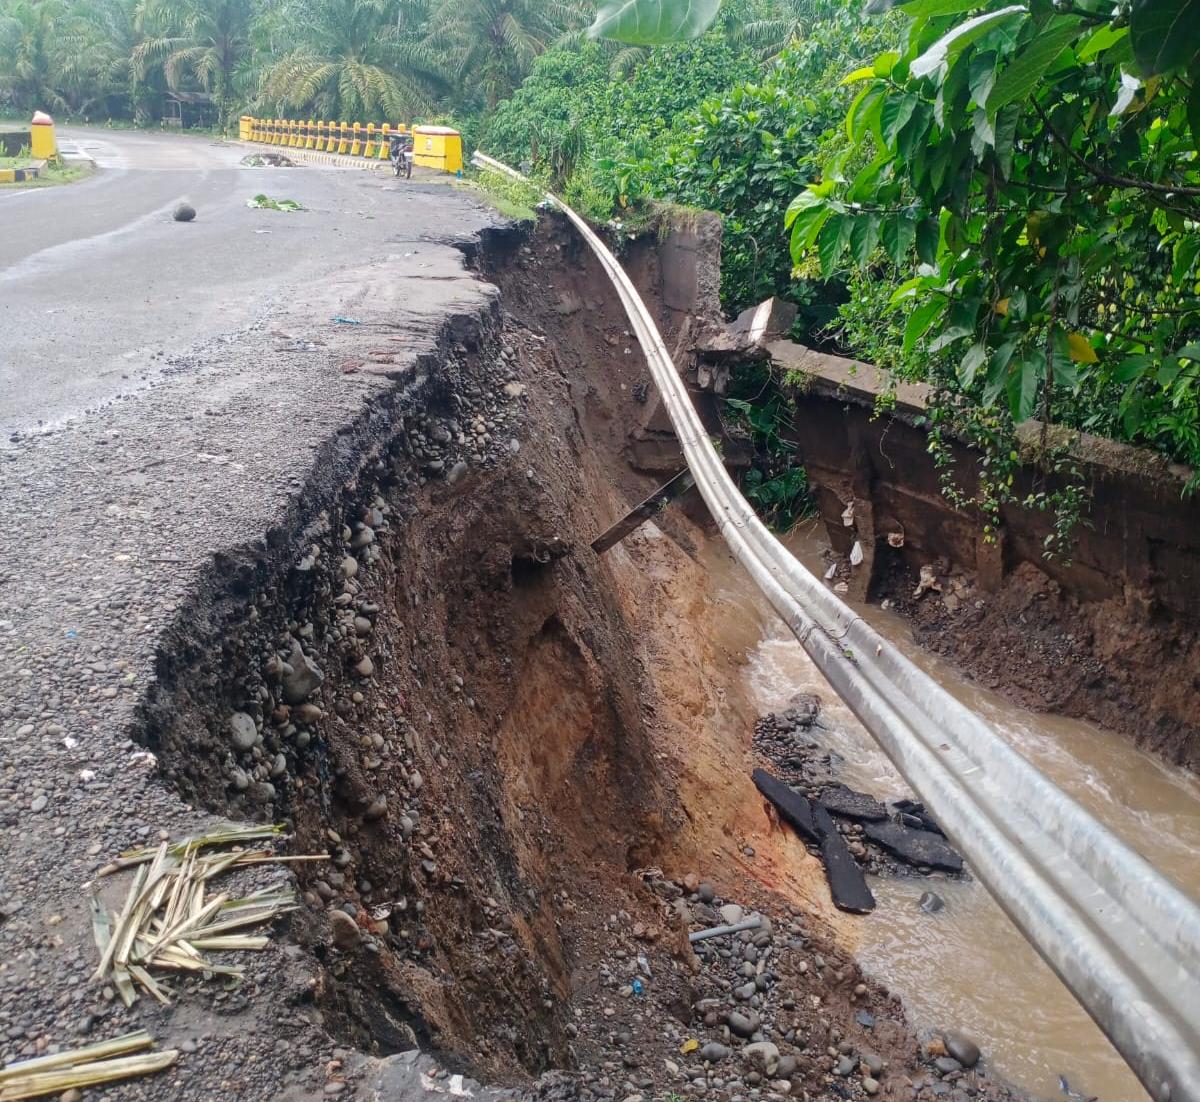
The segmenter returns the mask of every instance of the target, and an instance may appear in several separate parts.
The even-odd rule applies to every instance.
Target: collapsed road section
[[[447,246],[421,243],[421,269],[382,262],[308,289],[266,323],[195,351],[158,390],[102,410],[85,424],[26,441],[4,460],[13,519],[5,587],[4,827],[0,1058],[19,1061],[145,1028],[179,1059],[114,1097],[312,1097],[410,1089],[459,1093],[461,1072],[552,1098],[865,1096],[1012,1095],[980,1063],[977,1047],[952,1032],[918,1043],[897,1001],[860,973],[849,951],[854,931],[831,909],[817,861],[765,811],[746,761],[754,718],[741,694],[703,571],[689,553],[706,537],[688,515],[671,513],[597,560],[587,545],[653,486],[622,459],[647,383],[636,345],[594,262],[566,227],[550,221],[529,236],[504,227],[465,244],[485,284]],[[330,856],[295,866],[301,902],[224,982],[175,979],[164,1005],[98,985],[87,901],[98,870],[123,849],[205,832],[225,818],[285,823],[289,854]],[[312,320],[352,316],[353,327]]]
[[[897,1002],[857,971],[813,858],[766,816],[743,761],[753,722],[717,633],[718,608],[699,604],[705,574],[684,550],[704,537],[685,515],[662,519],[673,541],[642,532],[598,561],[586,546],[649,487],[619,457],[644,379],[623,319],[561,226],[546,225],[532,238],[497,229],[469,249],[498,288],[469,275],[453,248],[422,241],[420,268],[383,261],[300,290],[266,320],[172,362],[164,381],[51,433],[18,439],[4,455],[5,558],[0,1060],[16,1064],[147,1031],[166,1065],[146,1078],[105,1088],[111,1098],[314,1097],[441,1082],[451,1092],[461,1071],[557,1097],[622,1098],[639,1092],[784,1097],[836,1083],[860,1097],[901,1084],[965,1084],[995,1099],[1010,1096],[954,1037],[920,1045]],[[285,823],[286,854],[330,856],[294,865],[302,907],[275,920],[267,936],[204,949],[227,973],[161,977],[127,1006],[93,940],[90,898],[97,892],[112,916],[131,906],[130,871],[96,878],[119,852],[211,832],[227,819]],[[757,914],[758,925],[691,946],[689,934]],[[236,899],[279,889],[272,878],[229,882]]]

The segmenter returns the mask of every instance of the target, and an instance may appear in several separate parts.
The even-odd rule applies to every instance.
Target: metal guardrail
[[[765,527],[737,489],[707,435],[652,318],[624,270],[588,224],[552,193],[544,198],[567,216],[595,253],[625,307],[699,489],[726,542],[832,686],[863,723],[954,840],[988,890],[1114,1044],[1156,1102],[1200,1102],[1200,908],[1003,741],[979,717],[947,693],[809,573]],[[473,162],[529,184],[520,173],[479,152]]]

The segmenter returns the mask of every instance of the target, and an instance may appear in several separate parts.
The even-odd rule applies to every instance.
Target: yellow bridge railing
[[[412,134],[415,165],[460,174],[463,165],[461,134],[450,127],[418,125],[410,128],[403,124],[366,124],[315,120],[263,119],[243,115],[239,120],[239,138],[243,141],[330,153],[369,160],[387,161],[392,136]]]

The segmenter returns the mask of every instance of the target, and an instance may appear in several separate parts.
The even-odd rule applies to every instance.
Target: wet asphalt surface
[[[152,674],[156,641],[214,555],[253,544],[283,521],[299,496],[340,476],[328,463],[331,439],[353,439],[354,425],[375,397],[399,385],[404,360],[428,348],[447,315],[485,309],[493,291],[468,273],[453,240],[470,237],[495,217],[469,196],[434,181],[401,183],[378,171],[238,168],[244,150],[195,138],[96,133],[78,137],[102,165],[93,180],[66,188],[0,193],[0,714],[0,1064],[147,1028],[164,1043],[182,1046],[181,1062],[170,1072],[87,1094],[90,1098],[301,1098],[321,1096],[334,1047],[314,1014],[287,997],[287,946],[255,956],[241,990],[182,1000],[169,1011],[140,1000],[130,1012],[89,976],[96,964],[86,889],[105,860],[126,847],[204,829],[212,821],[162,786],[152,756],[127,738],[134,709]],[[385,338],[401,350],[399,367],[342,371]],[[296,214],[247,209],[245,199],[259,192],[300,200],[309,210]],[[184,197],[199,210],[195,224],[175,224],[169,212]],[[356,318],[357,327],[330,321],[337,315]]]

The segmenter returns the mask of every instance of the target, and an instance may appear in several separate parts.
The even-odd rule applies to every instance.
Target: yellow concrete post
[[[273,118],[268,121],[268,129],[267,140],[268,144],[278,144],[279,134],[279,119]]]
[[[349,137],[350,133],[349,124],[343,121],[339,123],[339,140],[336,152],[343,155],[349,152]]]
[[[292,120],[290,124],[291,131],[290,144],[293,147],[297,147],[302,146],[303,142],[302,129],[302,123],[298,120]]]
[[[246,141],[250,140],[251,133],[252,119],[247,116],[239,116],[238,128],[239,140]]]
[[[350,152],[351,156],[360,156],[362,151],[362,144],[360,134],[360,123],[354,122],[352,128],[352,142]]]
[[[35,159],[42,160],[53,158],[57,153],[57,149],[54,123],[51,116],[41,111],[36,111],[32,117],[30,131],[31,136],[30,143],[31,154]]]
[[[377,153],[378,159],[383,160],[387,159],[391,136],[389,123],[384,122],[381,127],[381,131]]]
[[[429,167],[456,174],[463,168],[461,134],[452,128],[440,126],[419,126],[414,128],[414,165]]]
[[[366,139],[362,154],[365,158],[372,159],[376,157],[375,133],[375,128],[373,123],[366,124]]]
[[[306,124],[306,128],[305,149],[315,149],[316,124],[313,119],[309,119]]]
[[[326,147],[327,139],[327,122],[320,119],[317,123],[317,133],[315,149],[322,152]]]

